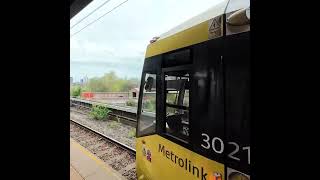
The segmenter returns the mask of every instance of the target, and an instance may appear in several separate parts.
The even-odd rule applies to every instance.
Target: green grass
[[[128,134],[129,138],[131,138],[135,137],[136,133],[136,130],[135,129],[131,129]]]
[[[111,121],[108,125],[107,123],[107,127],[110,128],[114,129],[115,128],[119,126],[119,123],[115,121]]]

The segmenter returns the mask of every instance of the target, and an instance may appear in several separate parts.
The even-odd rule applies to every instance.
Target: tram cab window
[[[189,130],[189,90],[190,84],[189,73],[185,71],[178,71],[176,72],[167,72],[165,75],[166,97],[165,109],[166,113],[166,132],[167,134],[188,142]]]
[[[138,130],[139,136],[144,135],[155,133],[156,129],[156,76],[157,75],[153,74],[146,73],[145,77],[145,81],[143,87],[142,101],[141,112],[140,118],[138,122]]]

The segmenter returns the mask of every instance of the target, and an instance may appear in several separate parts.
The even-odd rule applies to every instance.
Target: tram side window
[[[142,99],[141,113],[139,121],[138,132],[139,132],[139,136],[148,134],[155,133],[156,127],[156,74],[151,74],[147,73],[145,77]]]
[[[166,115],[166,133],[173,136],[183,140],[188,141],[189,131],[189,89],[190,83],[189,74],[184,71],[179,71],[175,72],[167,72],[165,76],[166,94],[166,100],[165,107]]]

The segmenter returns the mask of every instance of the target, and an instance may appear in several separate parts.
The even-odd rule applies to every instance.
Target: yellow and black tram
[[[139,95],[136,151],[137,175],[138,180],[169,180],[180,179],[187,180],[191,179],[210,180],[243,180],[250,179],[250,40],[250,0],[226,0],[164,34],[153,39],[147,48],[142,75]]]

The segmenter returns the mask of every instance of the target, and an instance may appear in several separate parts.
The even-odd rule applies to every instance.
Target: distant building
[[[89,80],[87,76],[86,75],[83,79],[83,83],[88,83],[88,79]]]
[[[129,93],[129,98],[133,98],[134,99],[138,98],[139,92],[139,88],[134,88],[130,90]]]
[[[81,77],[79,84],[81,85],[85,85],[88,81],[88,77],[86,76],[82,78]]]
[[[70,84],[73,84],[73,77],[70,77]]]

